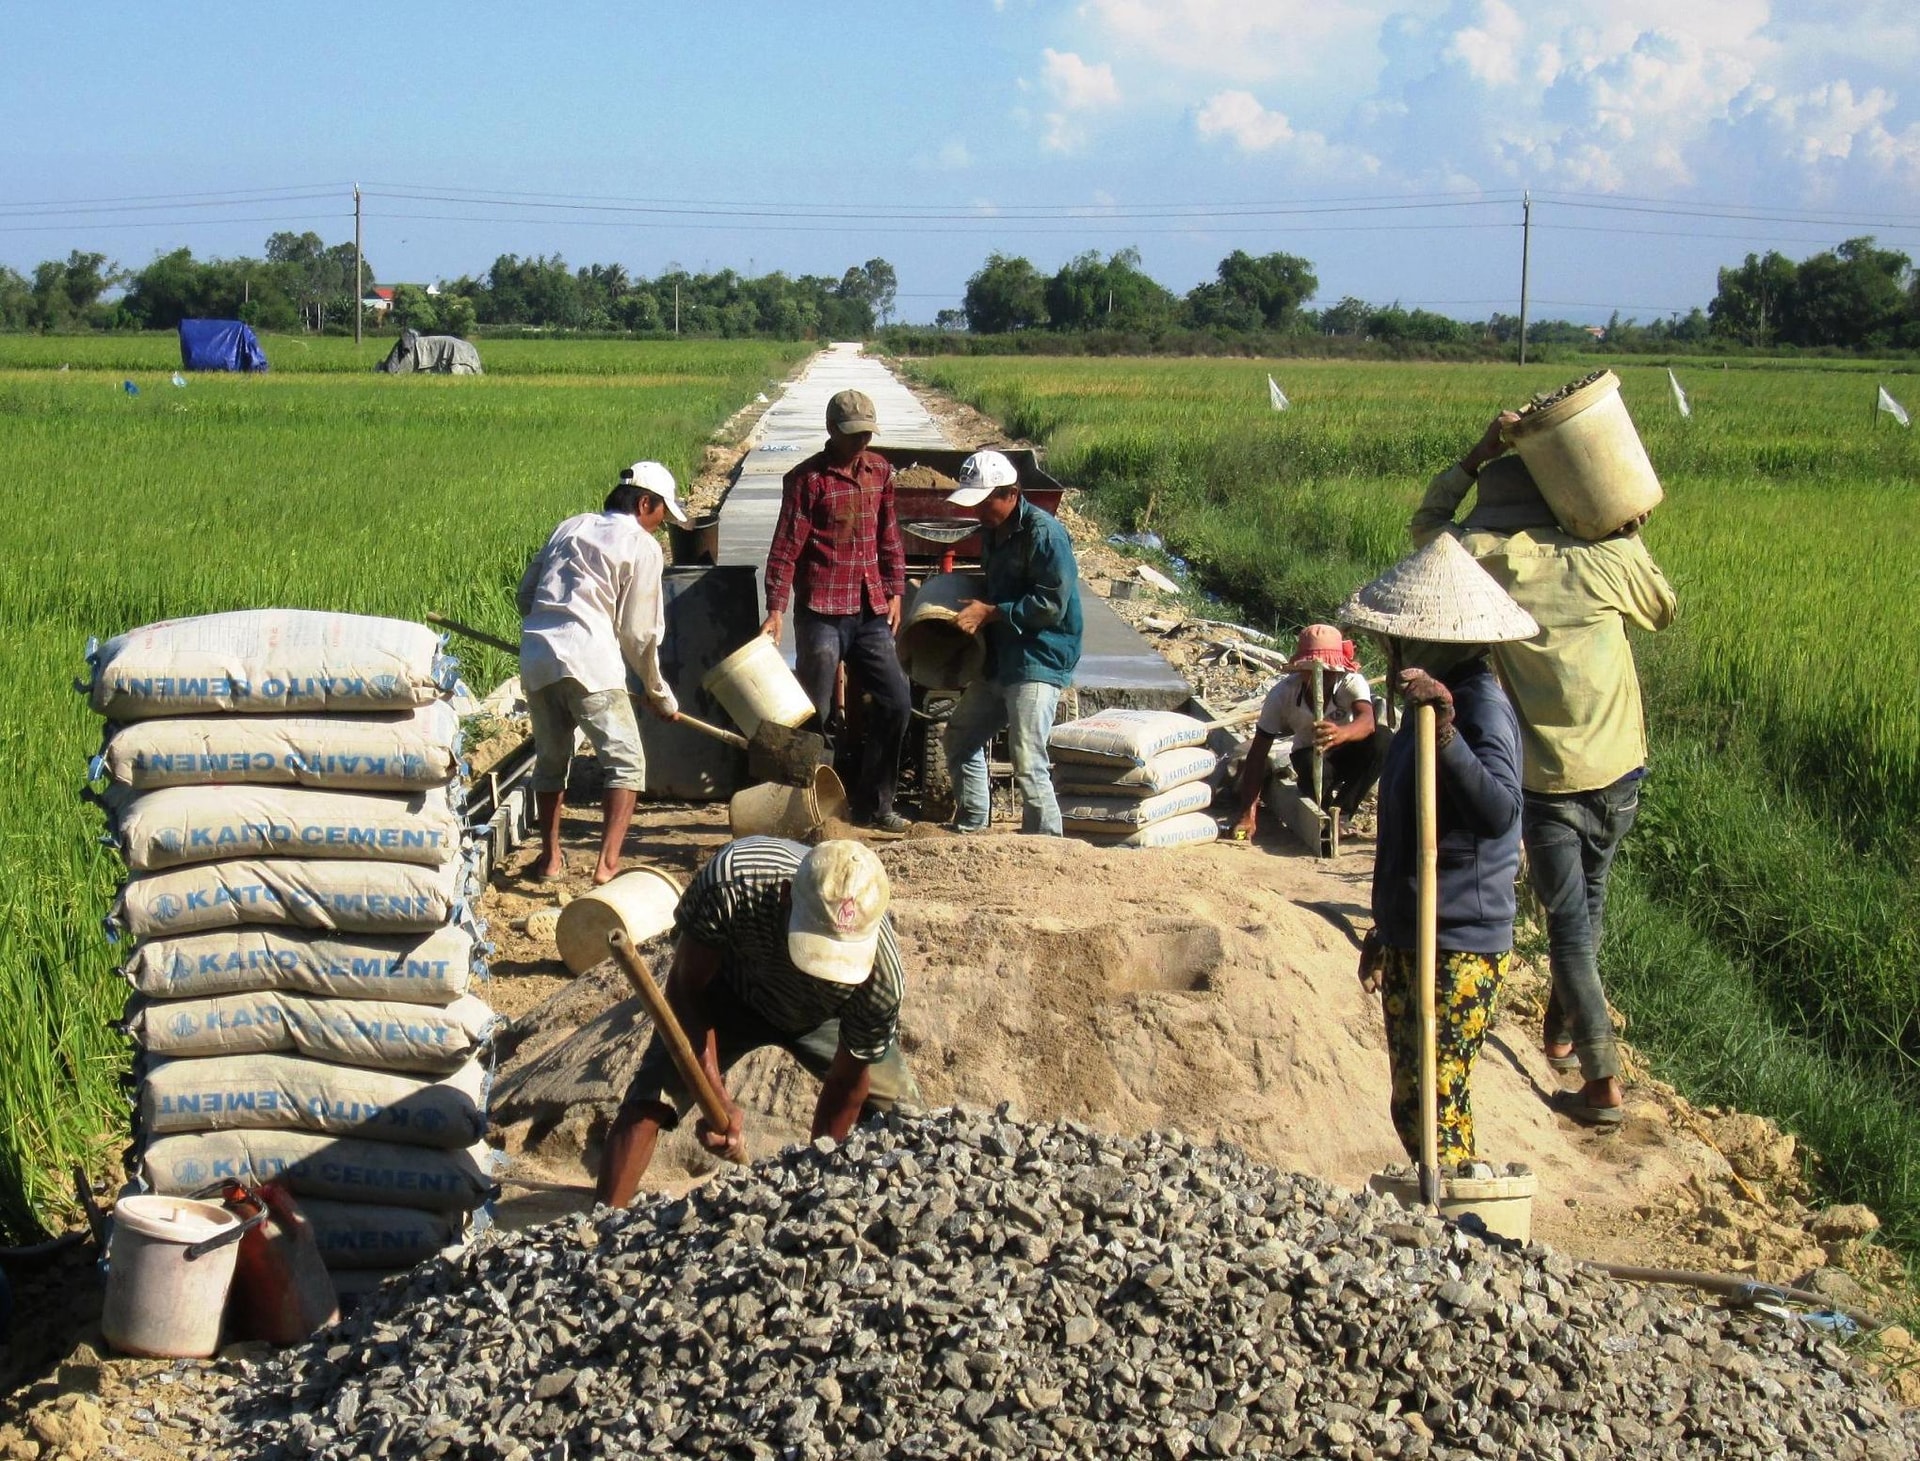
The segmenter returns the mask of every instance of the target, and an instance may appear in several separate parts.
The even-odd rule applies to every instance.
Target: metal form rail
[[[464,825],[475,849],[474,872],[481,881],[486,880],[535,829],[536,812],[531,780],[535,757],[531,734],[522,743],[470,783]]]

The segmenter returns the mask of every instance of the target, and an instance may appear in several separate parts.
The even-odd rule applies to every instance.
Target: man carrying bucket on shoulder
[[[1507,435],[1522,417],[1503,411],[1461,461],[1435,476],[1409,525],[1416,544],[1449,532],[1540,626],[1536,636],[1493,647],[1493,664],[1519,715],[1524,762],[1523,834],[1532,886],[1546,912],[1552,987],[1543,1032],[1543,1050],[1555,1070],[1582,1075],[1583,1087],[1556,1098],[1556,1108],[1585,1125],[1612,1129],[1625,1119],[1618,1049],[1597,962],[1611,864],[1637,814],[1647,755],[1642,697],[1626,627],[1656,632],[1674,622],[1676,596],[1639,535],[1647,515],[1636,516],[1604,539],[1590,541],[1564,532],[1526,465],[1507,449]],[[1456,529],[1454,515],[1470,489],[1476,493],[1475,505]]]
[[[650,710],[668,721],[679,715],[676,699],[661,674],[658,657],[665,626],[661,581],[663,555],[652,534],[666,519],[687,523],[672,473],[658,462],[644,461],[627,468],[598,513],[577,515],[560,524],[525,570],[516,598],[522,621],[519,663],[537,752],[533,782],[543,850],[531,873],[542,881],[560,877],[566,868],[559,834],[565,789],[577,730],[584,731],[606,775],[601,849],[592,877],[597,886],[618,876],[620,852],[644,778],[644,758],[628,685],[629,668],[637,676]]]
[[[726,1131],[699,1122],[700,1142],[715,1156],[737,1156],[744,1151],[741,1114],[726,1093],[725,1075],[742,1057],[766,1045],[782,1047],[822,1083],[810,1135],[842,1140],[863,1113],[919,1101],[918,1089],[899,1049],[899,1018],[905,984],[901,957],[888,910],[891,885],[874,852],[857,842],[832,839],[813,848],[782,838],[750,836],[723,846],[683,893],[675,913],[676,946],[664,992],[704,1072],[731,1114]],[[596,1192],[599,1201],[618,1207],[631,1202],[663,1130],[673,1130],[693,1099],[683,1088],[663,1038],[654,1033],[606,1139]]]

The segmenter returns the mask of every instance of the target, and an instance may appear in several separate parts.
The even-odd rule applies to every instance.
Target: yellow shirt
[[[1638,534],[1591,543],[1550,527],[1507,533],[1476,531],[1458,534],[1463,545],[1542,628],[1531,640],[1493,646],[1492,661],[1518,712],[1524,761],[1523,785],[1528,791],[1561,795],[1605,787],[1646,763],[1646,743],[1641,692],[1625,627],[1630,622],[1649,632],[1670,626],[1677,610],[1673,591]],[[1435,480],[1414,523],[1415,536],[1430,538],[1439,529],[1428,512],[1449,494],[1457,504],[1470,480],[1455,466]]]

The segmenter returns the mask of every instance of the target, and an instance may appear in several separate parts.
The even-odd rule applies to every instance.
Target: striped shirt
[[[784,1034],[801,1035],[834,1018],[841,1022],[841,1045],[857,1060],[871,1065],[883,1059],[896,1037],[904,984],[902,965],[890,915],[882,916],[874,970],[860,985],[840,985],[813,977],[796,968],[788,953],[788,913],[782,905],[782,888],[794,879],[807,849],[801,842],[751,835],[723,846],[688,886],[677,907],[675,933],[721,951],[720,982],[748,1009]]]

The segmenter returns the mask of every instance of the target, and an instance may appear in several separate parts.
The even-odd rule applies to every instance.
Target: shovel
[[[643,1002],[684,1083],[713,1131],[725,1133],[730,1120],[727,1108],[699,1061],[663,990],[653,978],[626,935],[616,928],[607,935],[610,951]],[[748,1160],[743,1146],[730,1160],[743,1164]]]
[[[1421,1153],[1419,1180],[1422,1199],[1437,1213],[1441,1194],[1441,1175],[1438,1157],[1437,1028],[1436,1001],[1438,905],[1436,715],[1431,703],[1416,706],[1416,812],[1418,836],[1417,973],[1421,1046],[1420,1065],[1420,1119]]]
[[[698,719],[682,711],[675,723],[747,751],[749,776],[758,781],[770,781],[797,786],[810,786],[815,768],[831,759],[822,735],[764,721],[749,738]],[[517,657],[519,645],[435,612],[428,612],[425,620],[469,639]]]

